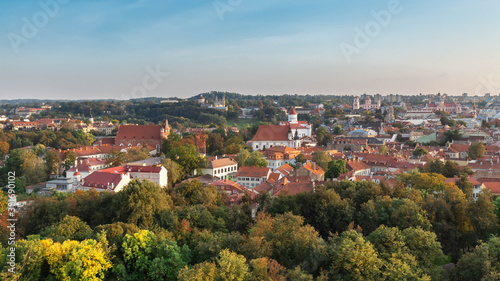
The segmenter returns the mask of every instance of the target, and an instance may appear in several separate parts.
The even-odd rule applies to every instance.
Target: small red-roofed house
[[[354,175],[370,175],[371,169],[368,165],[361,161],[359,161],[359,158],[355,157],[354,159],[346,161],[346,167],[349,171],[353,171]]]
[[[82,179],[77,189],[87,190],[94,189],[100,192],[104,191],[113,192],[119,192],[131,181],[130,174],[126,173],[121,173],[115,172],[111,173],[109,172],[97,171]]]
[[[240,167],[235,177],[237,183],[246,187],[247,188],[254,188],[263,182],[267,181],[271,173],[271,169],[267,167]]]

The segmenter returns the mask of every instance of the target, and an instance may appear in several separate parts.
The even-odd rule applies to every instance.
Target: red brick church
[[[167,119],[165,126],[161,125],[119,125],[115,143],[116,147],[124,147],[122,148],[140,146],[146,144],[156,148],[159,153],[164,139],[166,139],[170,133],[170,130]]]

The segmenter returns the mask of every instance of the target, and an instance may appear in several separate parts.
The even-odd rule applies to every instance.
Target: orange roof
[[[307,162],[303,167],[308,170],[312,172],[313,174],[318,176],[321,175],[325,174],[325,171],[318,165],[314,165],[315,170],[314,168],[313,170],[313,163],[311,162]]]
[[[297,115],[297,112],[296,112],[294,107],[292,107],[289,113],[289,115]]]

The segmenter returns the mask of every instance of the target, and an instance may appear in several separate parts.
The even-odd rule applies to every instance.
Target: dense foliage
[[[266,195],[244,199],[241,206],[227,207],[224,203],[227,195],[210,186],[204,186],[199,181],[186,182],[175,188],[163,188],[146,181],[134,180],[118,193],[90,191],[36,198],[21,214],[19,219],[15,275],[10,280],[36,280],[42,279],[68,280],[431,280],[471,280],[471,275],[491,281],[498,276],[499,245],[498,238],[490,236],[498,233],[498,209],[487,192],[483,192],[474,200],[454,184],[445,184],[443,175],[414,172],[400,177],[394,187],[372,182],[329,182],[324,186],[317,187],[315,192],[272,198]],[[0,268],[2,279],[7,279],[9,266],[5,259],[9,249],[3,240]],[[447,272],[440,266],[451,261],[458,262],[456,269]],[[252,218],[252,205],[259,203],[256,217]]]

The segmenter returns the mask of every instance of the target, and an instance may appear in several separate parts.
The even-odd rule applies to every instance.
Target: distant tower
[[[205,97],[204,99],[203,95],[199,95],[201,96],[198,98],[198,103],[200,104],[204,104],[205,102]]]
[[[94,119],[92,113],[92,109],[90,106],[90,116],[89,120],[92,125],[94,123]]]
[[[170,132],[170,128],[168,122],[168,120],[166,120],[166,123],[164,128],[162,129],[163,133],[163,138],[167,138],[169,136]]]
[[[367,105],[370,105],[371,103],[371,98],[369,97],[367,97],[365,101],[366,106]]]
[[[225,107],[225,93],[223,96],[223,102],[222,100],[223,104],[222,102],[222,107]]]
[[[292,108],[288,114],[288,122],[298,122],[298,115],[293,107]]]
[[[392,105],[387,108],[385,118],[384,116],[384,121],[388,123],[393,122],[395,119],[394,113],[394,109]]]
[[[474,103],[473,109],[474,113],[474,118],[477,118],[477,110],[475,102]]]
[[[377,101],[378,108],[382,107],[381,106],[381,99],[380,97]]]
[[[355,97],[353,103],[353,110],[358,110],[360,108],[360,104],[359,97]]]

